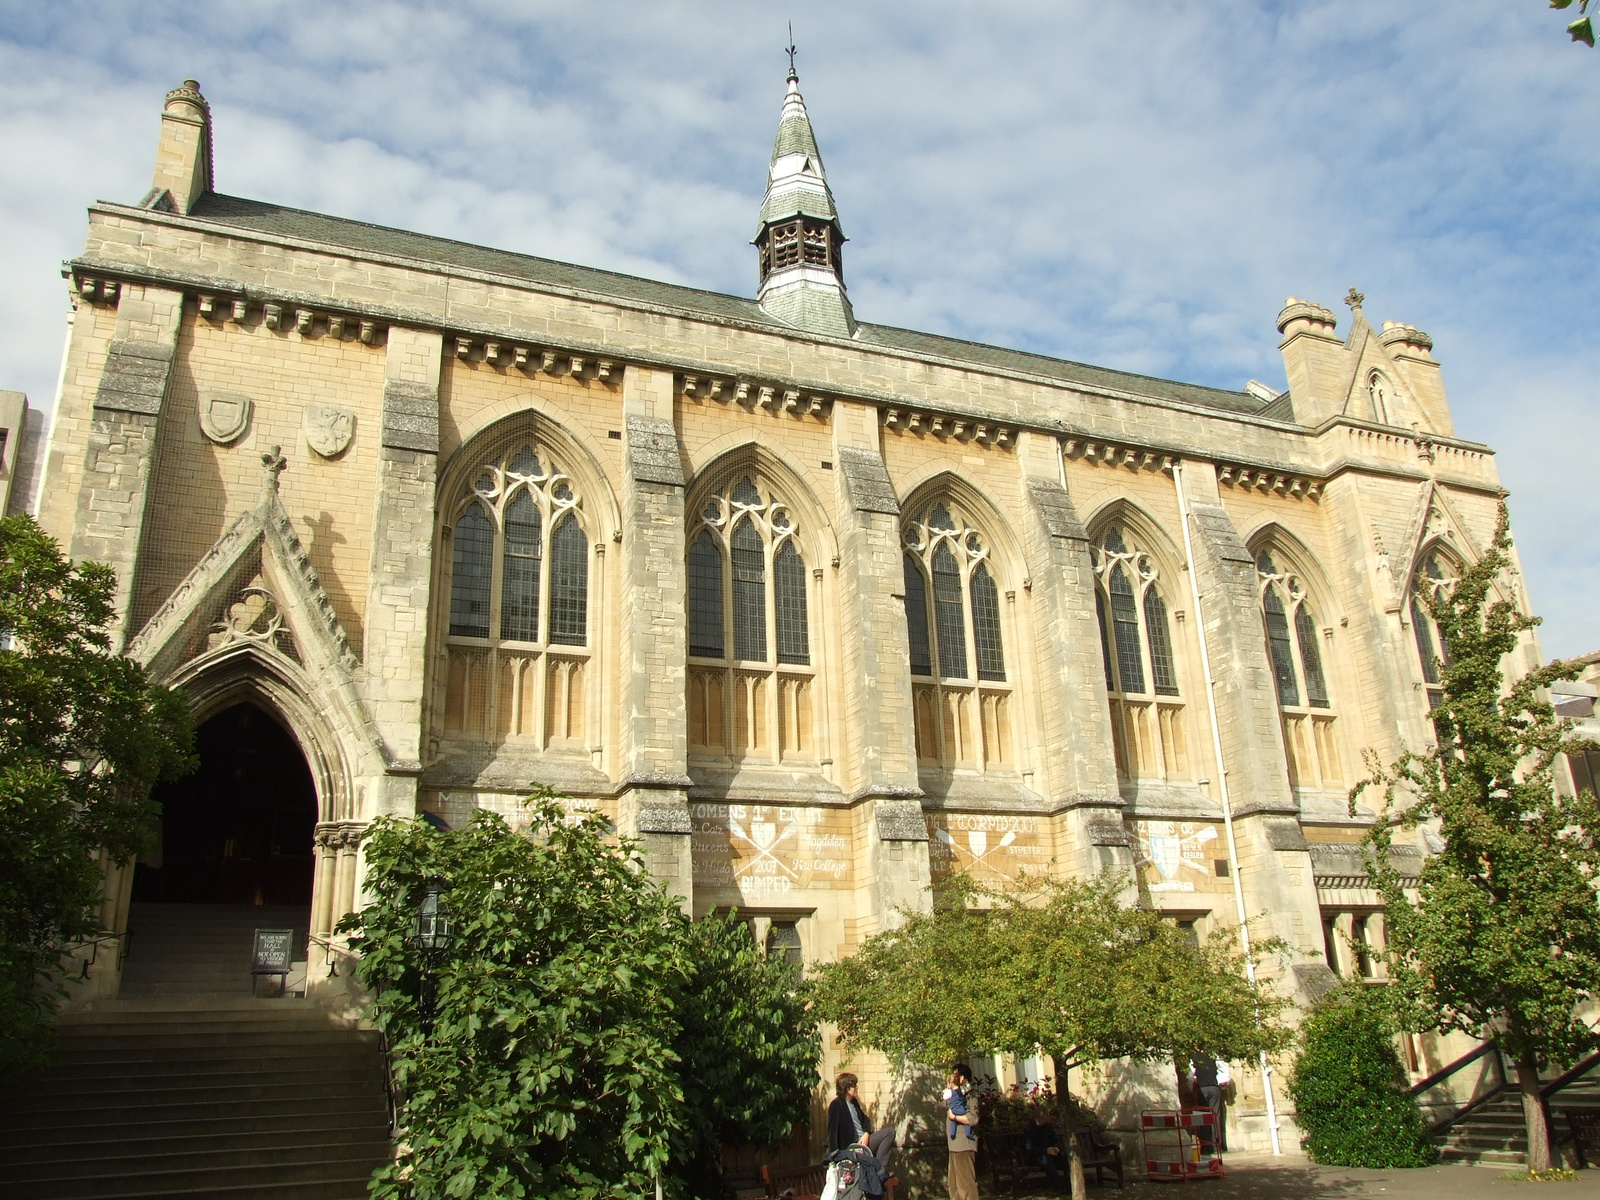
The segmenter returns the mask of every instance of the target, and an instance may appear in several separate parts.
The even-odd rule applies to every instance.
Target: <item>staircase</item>
[[[309,907],[147,903],[132,905],[120,994],[123,998],[171,995],[222,994],[249,996],[252,990],[250,970],[254,928],[297,929],[296,959],[305,958],[304,932],[309,928]],[[277,977],[262,977],[259,987],[263,994],[275,993],[281,985]]]
[[[1442,1161],[1491,1166],[1522,1166],[1526,1164],[1527,1139],[1521,1092],[1513,1084],[1487,1103],[1457,1121],[1436,1138]],[[1553,1140],[1558,1143],[1570,1132],[1562,1111],[1568,1108],[1591,1107],[1600,1108],[1600,1075],[1592,1070],[1550,1096],[1548,1102]]]
[[[389,1118],[385,1068],[377,1034],[301,1000],[252,1000],[248,995],[105,1001],[94,1011],[63,1018],[55,1060],[44,1077],[9,1081],[0,1101],[0,1187],[8,1200],[103,1198],[217,1197],[223,1200],[355,1200],[365,1197],[368,1178],[389,1156]]]

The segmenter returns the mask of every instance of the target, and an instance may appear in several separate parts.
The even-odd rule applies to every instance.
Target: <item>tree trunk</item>
[[[1547,1116],[1540,1093],[1540,1084],[1536,1053],[1526,1048],[1518,1059],[1517,1068],[1523,1105],[1528,1146],[1526,1162],[1528,1170],[1547,1170],[1551,1165],[1551,1150]]]
[[[1068,1158],[1068,1171],[1071,1200],[1086,1200],[1086,1183],[1075,1118],[1068,1115],[1064,1122],[1068,1126],[1064,1132]],[[1055,1076],[1056,1093],[1063,1112],[1070,1114],[1072,1110],[1068,1079],[1069,1065],[1067,1061],[1052,1054],[1052,1064]]]

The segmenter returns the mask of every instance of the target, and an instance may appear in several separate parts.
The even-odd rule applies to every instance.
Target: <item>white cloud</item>
[[[1590,314],[1599,254],[1580,217],[1600,175],[1584,122],[1600,95],[1600,57],[1567,44],[1558,16],[1533,3],[1459,0],[1447,18],[1368,0],[1150,7],[1076,1],[973,6],[942,0],[832,3],[797,12],[802,78],[848,233],[851,294],[862,317],[1219,385],[1282,378],[1272,318],[1288,293],[1335,303],[1351,283],[1367,292],[1369,316],[1413,321],[1434,334],[1461,435],[1494,443],[1515,507],[1523,561],[1551,653],[1600,648],[1600,618],[1591,614],[1600,574],[1587,446],[1600,415]],[[11,184],[1,196],[0,382],[46,399],[53,387],[65,305],[55,267],[81,245],[83,206],[98,195],[133,200],[147,187],[161,93],[189,74],[201,79],[216,111],[218,182],[225,191],[748,295],[754,286],[753,223],[780,98],[786,13],[767,5],[725,0],[571,4],[514,0],[180,5],[0,2],[0,156]]]

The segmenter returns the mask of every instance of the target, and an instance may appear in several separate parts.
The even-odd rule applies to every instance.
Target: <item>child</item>
[[[960,1087],[947,1087],[942,1094],[947,1110],[956,1117],[968,1115],[966,1092],[971,1084],[964,1084]],[[952,1118],[949,1122],[949,1138],[955,1139],[963,1129],[969,1139],[973,1136],[970,1128]]]

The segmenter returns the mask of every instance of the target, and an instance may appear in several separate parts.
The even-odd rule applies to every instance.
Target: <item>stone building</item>
[[[931,896],[951,873],[1134,871],[1142,900],[1203,932],[1240,921],[1295,948],[1279,984],[1303,1002],[1340,973],[1374,970],[1364,951],[1382,938],[1380,910],[1355,847],[1371,816],[1350,817],[1345,796],[1369,748],[1385,758],[1426,741],[1437,638],[1416,597],[1482,552],[1502,493],[1491,449],[1456,435],[1430,337],[1410,324],[1370,324],[1353,289],[1348,314],[1294,298],[1276,316],[1288,386],[1218,390],[862,322],[846,293],[842,224],[792,71],[757,226],[758,298],[715,294],[234,197],[214,189],[210,109],[193,80],[166,95],[152,188],[138,203],[94,203],[84,251],[67,265],[75,313],[38,496],[38,519],[72,554],[117,568],[120,645],[190,696],[201,728],[202,775],[167,792],[163,846],[110,889],[106,929],[126,930],[130,902],[295,905],[305,924],[313,991],[339,963],[336,921],[359,901],[362,827],[381,814],[419,814],[458,827],[479,807],[514,815],[532,780],[554,784],[644,842],[650,867],[696,914],[738,906],[773,952],[829,961]],[[1234,1146],[1266,1144],[1261,1076],[1245,1073]],[[1147,1102],[1170,1097],[1171,1072],[1140,1076]],[[120,985],[104,957],[89,974],[101,995]],[[891,1104],[893,1080],[869,1062],[863,1076]],[[998,1063],[1004,1078],[1037,1073],[1038,1063]]]

